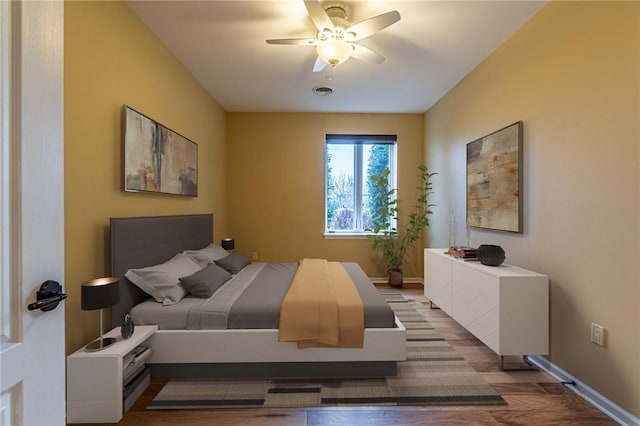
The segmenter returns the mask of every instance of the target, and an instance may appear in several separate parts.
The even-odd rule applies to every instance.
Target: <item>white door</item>
[[[0,352],[2,401],[0,418],[2,426],[53,426],[65,424],[65,404],[64,301],[55,309],[47,312],[27,310],[27,305],[36,300],[36,292],[45,280],[54,280],[63,284],[64,273],[63,92],[63,3],[59,1],[25,2],[0,0],[0,81],[1,113],[0,117],[1,141],[0,214],[1,260],[0,264],[2,339]]]

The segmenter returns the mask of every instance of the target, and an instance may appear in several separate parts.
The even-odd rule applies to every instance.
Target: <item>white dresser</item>
[[[548,355],[549,341],[549,293],[547,276],[510,265],[504,264],[497,267],[486,266],[476,261],[464,261],[445,254],[446,249],[424,249],[425,296],[500,356],[509,355]]]

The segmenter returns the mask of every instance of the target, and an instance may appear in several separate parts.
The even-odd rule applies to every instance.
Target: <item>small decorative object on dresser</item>
[[[133,335],[134,329],[134,324],[129,314],[126,314],[123,320],[121,327],[121,334],[124,339],[128,339],[129,338]]]
[[[446,253],[452,256],[460,259],[469,260],[477,260],[476,253],[477,249],[471,247],[463,246],[451,246]]]
[[[492,245],[484,244],[486,245],[481,245],[477,248],[476,255],[477,258],[482,264],[490,266],[499,266],[504,262],[505,258],[505,252],[500,246],[496,245]]]

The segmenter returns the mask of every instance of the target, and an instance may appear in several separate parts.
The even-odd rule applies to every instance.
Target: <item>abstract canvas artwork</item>
[[[193,196],[197,196],[198,186],[198,149],[197,144],[129,107],[125,104],[124,109],[125,130],[124,135],[124,181],[125,191],[140,192],[157,192]]]
[[[521,200],[522,176],[521,164],[522,148],[522,121],[519,121],[484,137],[467,144],[467,225],[471,227],[513,232],[517,233],[521,232],[522,206]]]

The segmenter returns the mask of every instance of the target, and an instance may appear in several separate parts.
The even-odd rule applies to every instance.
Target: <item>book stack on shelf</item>
[[[145,361],[151,353],[151,348],[143,346],[139,346],[135,348],[123,358],[123,411],[126,412],[148,385],[150,381],[150,369],[146,366]]]
[[[477,249],[471,247],[465,246],[451,246],[446,253],[456,258],[466,261],[476,261],[477,259],[476,255]]]

